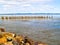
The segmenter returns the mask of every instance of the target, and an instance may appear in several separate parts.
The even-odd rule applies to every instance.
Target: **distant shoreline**
[[[2,13],[4,14],[0,14],[1,15],[60,15],[60,13]]]

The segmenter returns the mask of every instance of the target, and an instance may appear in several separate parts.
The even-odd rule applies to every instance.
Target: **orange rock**
[[[20,35],[19,37],[18,34],[15,38],[15,42],[16,40],[19,44],[20,45],[24,44],[24,40],[23,42],[24,38],[24,37]]]
[[[4,43],[4,45],[13,45],[12,42],[7,42],[9,43]]]
[[[0,38],[0,44],[8,42],[7,41],[5,37],[1,37],[3,38]]]

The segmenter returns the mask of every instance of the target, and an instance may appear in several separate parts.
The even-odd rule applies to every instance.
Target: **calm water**
[[[5,30],[11,32],[15,32],[15,33],[24,35],[28,36],[33,39],[39,41],[45,42],[49,44],[50,45],[60,45],[60,20],[58,19],[52,19],[54,20],[50,19],[49,20],[45,19],[47,20],[31,20],[27,21],[13,20],[0,20],[0,27],[3,27],[7,29]]]

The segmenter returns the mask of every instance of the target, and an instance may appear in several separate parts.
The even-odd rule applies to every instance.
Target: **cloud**
[[[37,2],[50,2],[52,0],[32,0],[30,1]]]
[[[13,4],[18,4],[18,3],[14,1],[10,1],[0,0],[0,4],[6,4],[4,5]]]
[[[2,12],[3,13],[7,13],[8,11],[8,13],[12,12],[16,13],[17,12],[49,12],[57,10],[58,12],[58,8],[53,7],[55,6],[49,5],[53,0],[0,0],[0,5],[4,6],[1,8],[0,9],[0,14]]]
[[[52,0],[0,0],[0,3],[5,4],[18,4],[25,3],[36,2],[50,2]]]

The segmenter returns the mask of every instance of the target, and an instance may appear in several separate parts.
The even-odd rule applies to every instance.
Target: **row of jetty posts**
[[[17,20],[15,19],[22,20],[35,20],[46,19],[53,19],[53,16],[2,16],[0,19],[5,20]]]

